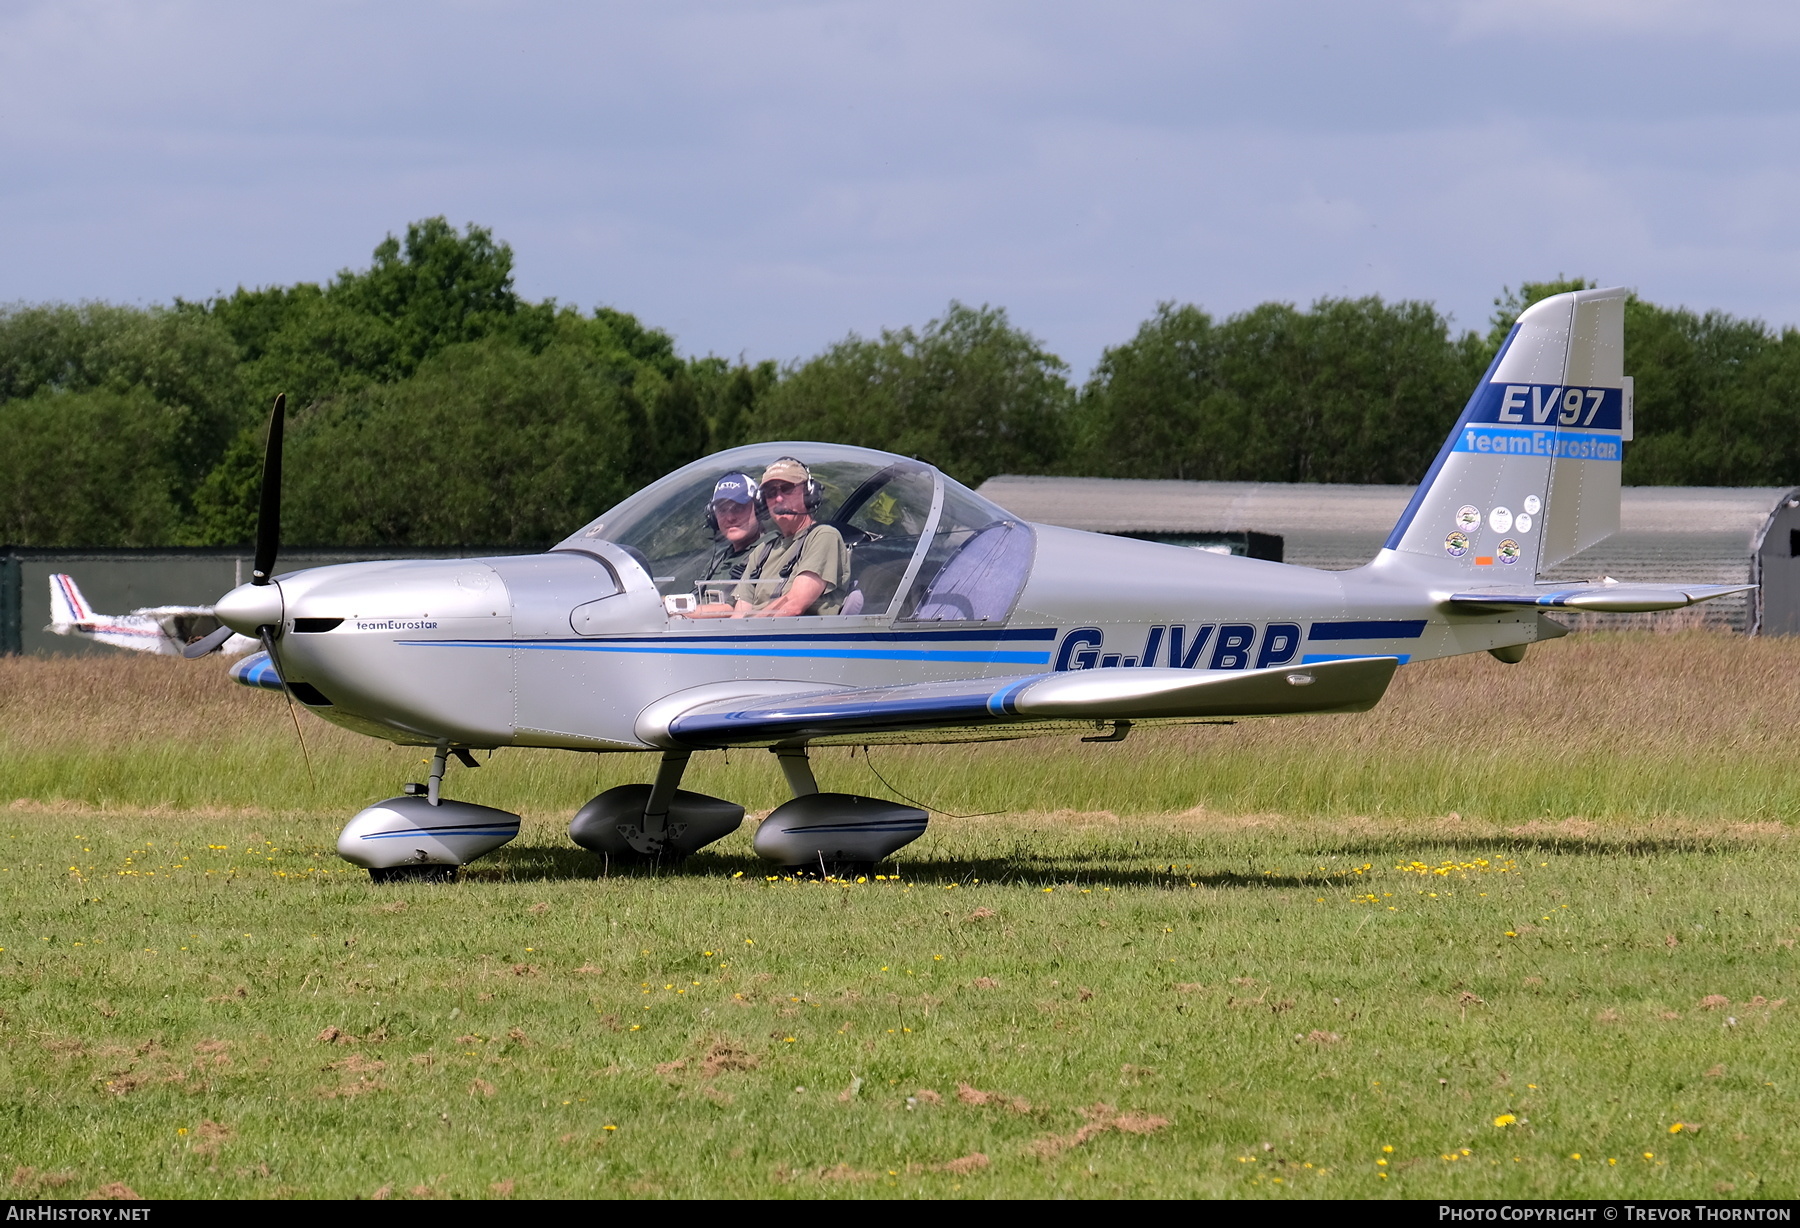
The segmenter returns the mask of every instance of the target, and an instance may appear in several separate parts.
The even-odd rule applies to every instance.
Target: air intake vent
[[[304,682],[290,682],[287,687],[293,696],[301,702],[309,706],[333,706],[331,701],[320,692],[316,687]]]
[[[295,618],[293,628],[295,632],[305,634],[329,632],[339,626],[345,620],[341,618]]]

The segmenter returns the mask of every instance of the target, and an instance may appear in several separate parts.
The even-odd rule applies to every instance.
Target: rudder
[[[51,617],[51,627],[61,633],[82,624],[91,622],[95,616],[72,577],[66,574],[58,573],[48,576]]]

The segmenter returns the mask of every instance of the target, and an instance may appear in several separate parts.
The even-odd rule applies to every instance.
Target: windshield
[[[892,454],[842,445],[793,442],[754,445],[716,454],[677,470],[615,506],[560,545],[574,549],[595,538],[614,542],[640,561],[665,598],[690,599],[698,605],[730,601],[744,594],[741,562],[733,573],[733,559],[756,558],[756,548],[780,537],[765,500],[744,502],[766,475],[780,488],[770,469],[786,457],[799,462],[818,485],[807,497],[813,520],[840,533],[849,561],[848,573],[827,612],[844,615],[888,615],[898,611],[908,593],[930,594],[946,563],[960,557],[966,574],[974,557],[965,547],[989,525],[1015,525],[1014,538],[986,542],[973,553],[1011,561],[996,585],[993,565],[984,566],[973,606],[955,594],[971,587],[968,575],[950,587],[940,584],[942,600],[908,602],[907,617],[925,620],[1003,619],[1030,565],[1030,533],[1014,518],[922,462]],[[780,581],[753,579],[751,585]]]

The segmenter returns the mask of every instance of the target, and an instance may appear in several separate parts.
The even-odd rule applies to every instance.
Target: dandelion
[[[1686,1128],[1685,1123],[1679,1121],[1672,1124],[1667,1131],[1671,1134],[1677,1134],[1681,1132]]]
[[[601,1127],[606,1131],[616,1131],[618,1127],[612,1124],[608,1124]]]
[[[1578,1161],[1582,1158],[1580,1152],[1570,1153],[1569,1159]]]
[[[1395,1148],[1391,1145],[1384,1145],[1381,1150],[1385,1153],[1392,1153]]]
[[[1647,1151],[1641,1154],[1646,1161],[1654,1159],[1654,1152]]]
[[[1493,1120],[1493,1125],[1497,1128],[1504,1128],[1516,1124],[1517,1119],[1515,1115],[1511,1114],[1502,1114],[1497,1116]]]

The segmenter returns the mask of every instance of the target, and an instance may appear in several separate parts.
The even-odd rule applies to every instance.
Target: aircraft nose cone
[[[258,586],[247,584],[234,589],[219,600],[213,608],[217,617],[234,631],[255,638],[260,627],[267,625],[280,626],[283,617],[284,605],[279,583]]]

